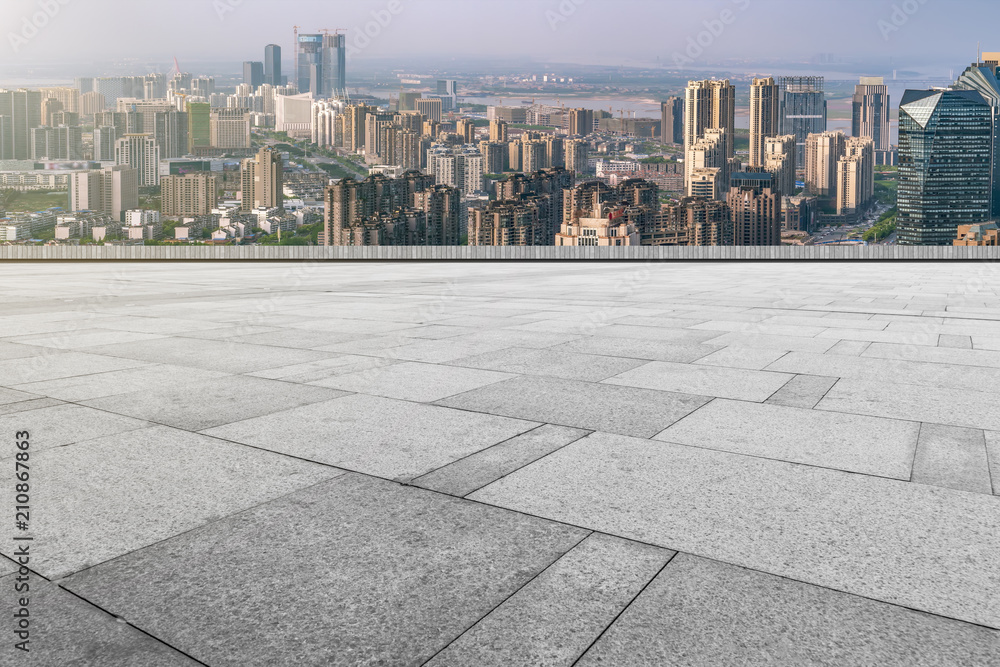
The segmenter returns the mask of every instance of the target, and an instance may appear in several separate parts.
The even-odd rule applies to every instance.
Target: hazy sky
[[[350,43],[360,47],[352,59],[398,57],[403,68],[412,55],[516,55],[548,60],[615,65],[661,58],[668,62],[693,55],[694,63],[735,57],[807,60],[819,52],[889,59],[893,55],[901,67],[910,59],[951,64],[960,69],[973,59],[977,40],[983,40],[983,50],[1000,50],[994,19],[996,2],[982,0],[133,0],[0,0],[3,63],[90,62],[134,57],[147,62],[218,60],[222,63],[262,58],[263,45],[273,42],[284,46],[286,63],[291,61],[292,25],[299,24],[305,33],[324,28],[347,28]],[[367,44],[359,35],[367,26],[378,35]],[[385,27],[370,22],[380,13]],[[48,5],[52,18],[39,13]],[[692,47],[689,39],[702,42]]]

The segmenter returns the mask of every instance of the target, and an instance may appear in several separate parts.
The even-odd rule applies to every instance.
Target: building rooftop
[[[31,530],[2,529],[0,580],[5,609],[14,609],[14,536],[31,536],[32,665],[460,665],[997,664],[1000,636],[1000,298],[995,264],[689,263],[150,263],[0,264],[0,416],[4,475],[14,474],[14,433],[30,431]]]

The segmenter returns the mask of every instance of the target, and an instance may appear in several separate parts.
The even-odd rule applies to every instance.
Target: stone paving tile
[[[326,351],[341,354],[372,355],[393,354],[392,349],[402,346],[413,344],[416,339],[394,334],[384,336],[367,336],[361,339],[314,348],[318,351]]]
[[[129,359],[121,359],[86,353],[57,351],[50,353],[37,353],[34,357],[0,361],[0,383],[7,388],[28,383],[134,368],[147,365],[145,362]]]
[[[196,382],[168,384],[158,387],[85,401],[84,405],[113,413],[135,417],[191,431],[201,430],[306,405],[330,400],[343,396],[345,392],[314,386],[300,385],[246,376],[225,376],[220,378]]]
[[[603,382],[620,386],[629,386],[664,391],[759,402],[765,401],[791,379],[792,375],[741,369],[660,362],[650,362],[640,367],[620,374]]]
[[[870,330],[878,331],[886,329],[887,323],[883,321],[872,321],[863,316],[859,318],[850,318],[838,313],[834,313],[820,318],[796,316],[777,316],[767,320],[767,325],[782,326],[791,326],[836,328],[858,330]]]
[[[694,319],[690,318],[663,316],[643,316],[633,315],[616,319],[614,324],[641,326],[661,328],[700,328],[694,325],[700,325],[708,322],[710,318],[700,317]]]
[[[4,388],[0,387],[0,405],[7,405],[37,399],[41,396],[24,391]]]
[[[989,664],[1000,650],[1000,632],[689,555],[677,555],[577,665],[633,665],[637,666],[770,664],[797,665],[983,665]]]
[[[409,338],[406,344],[396,346],[380,351],[374,351],[369,354],[400,360],[421,362],[434,364],[445,363],[465,357],[508,348],[513,346],[513,342],[469,341],[460,336],[452,339],[436,340],[421,340]],[[346,345],[339,348],[346,349]]]
[[[68,350],[79,350],[83,348],[163,338],[165,336],[158,334],[150,334],[104,329],[85,329],[53,335],[47,334],[6,339],[12,342],[39,347]]]
[[[839,378],[835,377],[826,377],[811,375],[797,375],[767,400],[766,403],[773,405],[810,409],[814,408],[817,404],[836,383]]]
[[[761,370],[788,353],[780,350],[757,349],[741,347],[728,347],[694,361],[695,365],[703,365],[752,370]]]
[[[1000,432],[986,431],[985,435],[987,452],[990,466],[990,472],[993,490],[994,495],[1000,496]]]
[[[470,499],[603,532],[977,624],[1000,629],[1000,578],[996,576],[995,555],[1000,549],[1000,498],[781,462],[704,449],[596,432],[470,495]]]
[[[54,584],[35,577],[29,582],[30,588],[27,592],[30,603],[31,622],[28,647],[30,651],[21,662],[16,656],[9,665],[22,664],[37,667],[61,667],[95,665],[102,667],[194,667],[197,663],[184,655],[82,600]],[[21,594],[16,592],[13,577],[0,578],[0,604],[12,613]],[[18,640],[11,634],[10,642],[3,650],[15,656],[13,645]]]
[[[692,326],[691,329],[699,330],[732,332],[784,336],[813,337],[827,329],[822,326],[806,326],[774,325],[769,321],[750,323],[746,322],[714,321]]]
[[[828,329],[822,333],[818,334],[817,338],[826,339],[865,341],[875,343],[890,343],[911,346],[928,346],[937,347],[939,333],[923,331],[904,332],[836,329]]]
[[[194,368],[160,364],[122,370],[17,385],[18,389],[66,401],[76,402],[139,391],[154,391],[167,387],[176,386],[181,383],[190,384],[205,380],[226,377],[225,373]]]
[[[176,334],[217,329],[223,326],[212,320],[203,321],[191,319],[173,318],[161,308],[153,308],[149,317],[124,316],[109,318],[102,318],[96,322],[103,328],[129,332],[163,335],[167,336]],[[244,312],[242,318],[248,317]]]
[[[219,667],[265,664],[277,667],[308,665],[418,665],[428,660],[582,540],[586,531],[393,483],[354,475],[348,475],[266,504],[75,575],[62,583],[70,590],[127,619],[202,662]]]
[[[285,366],[244,374],[253,377],[258,377],[296,383],[311,383],[334,377],[371,369],[381,368],[400,362],[390,359],[357,355],[341,354],[326,359],[289,366]]]
[[[873,343],[864,353],[863,357],[917,361],[968,366],[977,366],[1000,369],[1000,351],[995,351],[975,349],[971,350],[948,348],[892,344]]]
[[[349,374],[339,375],[310,383],[313,385],[396,399],[421,402],[430,402],[513,378],[511,373],[410,362],[403,362],[379,368],[373,368]]]
[[[29,431],[32,454],[100,437],[143,428],[150,426],[147,422],[125,416],[121,416],[78,405],[60,404],[15,412],[0,417],[0,433],[12,435],[16,432]],[[0,450],[0,460],[12,457],[18,452],[13,437],[4,437]]]
[[[590,336],[549,348],[553,352],[568,352],[655,361],[689,363],[703,358],[724,348],[720,346],[697,344],[675,344],[646,340]]]
[[[538,459],[589,434],[589,431],[546,424],[450,464],[413,480],[412,485],[456,496],[465,496]]]
[[[353,395],[232,424],[207,431],[210,435],[326,464],[390,479],[412,479],[535,428],[539,423],[364,395]]]
[[[497,351],[454,360],[448,365],[463,367],[483,369],[530,375],[541,375],[583,381],[597,382],[642,365],[646,361],[614,357],[582,354],[551,349],[535,350],[516,348],[509,348]]]
[[[399,331],[400,336],[422,339],[435,340],[452,338],[456,336],[478,333],[478,329],[473,327],[455,326],[428,325],[410,329]]]
[[[39,352],[35,347],[28,345],[4,342],[0,340],[0,361],[28,358],[36,356]]]
[[[46,547],[34,555],[32,568],[48,578],[57,578],[134,551],[212,521],[342,474],[334,469],[166,427],[156,427],[104,437],[67,447],[32,453],[32,466],[43,472],[44,483],[33,487],[32,509],[37,518],[31,523],[36,541]],[[0,528],[4,541],[0,548],[8,557],[12,552],[13,526]]]
[[[252,324],[240,324],[228,326],[222,326],[218,328],[195,331],[181,332],[173,335],[180,337],[208,340],[234,340],[238,342],[253,342],[241,340],[245,337],[283,331],[277,327]]]
[[[225,341],[203,340],[184,338],[163,338],[119,345],[86,348],[88,352],[115,358],[133,359],[153,363],[163,363],[231,373],[242,373],[308,362],[330,357],[327,353],[308,350],[290,349]]]
[[[444,406],[578,428],[645,437],[650,437],[710,401],[706,397],[656,391],[644,389],[539,377],[522,376],[518,378],[449,398],[438,403]]]
[[[973,349],[973,340],[971,336],[965,336],[946,334],[941,334],[939,337],[939,347],[945,347],[963,349]]]
[[[514,347],[532,349],[544,349],[578,340],[578,336],[570,334],[529,331],[514,329],[493,329],[476,332],[453,340],[457,342],[468,343],[502,344],[506,347]]]
[[[380,335],[396,333],[417,328],[413,323],[391,322],[362,319],[354,319],[335,318],[292,323],[288,327],[317,332],[329,332],[347,334]]]
[[[707,345],[742,347],[786,351],[799,351],[823,353],[835,345],[836,341],[827,339],[791,336],[779,336],[775,335],[732,332],[704,341]]]
[[[609,536],[592,534],[488,615],[426,664],[430,667],[465,667],[470,665],[505,667],[511,665],[572,666],[591,644],[671,558],[674,552]]]
[[[920,385],[933,388],[946,388],[967,389],[973,391],[1000,391],[1000,372],[996,369],[945,364],[874,358],[819,355],[804,353],[791,353],[766,368],[771,371],[827,376],[866,381]]]
[[[716,400],[673,425],[656,436],[657,440],[773,459],[904,480],[909,480],[919,429],[919,424],[853,415],[844,415],[777,405],[757,405],[740,401]]]
[[[624,325],[612,324],[598,327],[589,332],[596,336],[618,339],[632,339],[660,341],[669,343],[692,344],[699,344],[717,337],[718,331],[701,331],[690,329],[664,329],[652,327]]]
[[[837,383],[815,408],[820,410],[905,420],[988,430],[1000,430],[1000,406],[996,402],[994,394],[963,389],[941,388],[867,380],[843,379]]]
[[[63,402],[55,399],[47,398],[38,398],[19,402],[0,405],[0,415],[5,415],[51,407],[63,405]]]
[[[305,330],[286,327],[275,331],[237,336],[231,339],[235,342],[288,348],[311,349],[318,348],[370,338],[368,334],[355,334]]]
[[[924,423],[921,428],[911,481],[975,493],[992,494],[992,488],[989,463],[983,431]]]

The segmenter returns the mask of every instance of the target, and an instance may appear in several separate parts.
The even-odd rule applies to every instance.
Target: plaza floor
[[[15,537],[31,535],[31,664],[120,666],[503,665],[999,665],[1000,642],[1000,266],[993,264],[703,263],[0,264],[0,479],[13,488],[16,432],[30,432],[31,529],[15,529],[13,493],[6,493],[0,543],[0,599],[6,611],[16,605]]]

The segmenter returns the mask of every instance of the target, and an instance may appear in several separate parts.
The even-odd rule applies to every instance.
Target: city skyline
[[[604,0],[510,0],[499,13],[493,3],[461,1],[461,17],[470,26],[489,24],[490,30],[457,29],[454,22],[440,20],[458,9],[458,0],[384,0],[344,3],[331,12],[328,4],[314,0],[283,2],[278,16],[272,7],[242,0],[176,0],[168,4],[139,1],[144,22],[157,30],[126,30],[116,17],[119,6],[110,0],[51,0],[8,0],[0,10],[6,52],[12,64],[28,62],[44,64],[136,58],[160,61],[240,62],[259,59],[258,43],[282,45],[286,64],[292,55],[293,25],[308,33],[340,29],[347,33],[348,58],[359,62],[384,58],[513,57],[579,64],[616,66],[642,64],[693,69],[728,60],[847,63],[861,59],[899,66],[950,67],[959,54],[973,55],[977,41],[988,47],[989,28],[964,25],[961,34],[941,30],[954,16],[953,5],[922,0],[842,0],[838,3],[779,0],[716,0],[694,3],[688,1]],[[626,38],[628,49],[594,48],[594,37],[604,34],[611,45],[619,34]],[[968,0],[962,4],[970,11],[991,7],[983,0]],[[759,40],[761,33],[782,33],[782,40]],[[607,21],[609,11],[621,24],[619,33]],[[823,26],[822,30],[801,29],[814,24]]]

